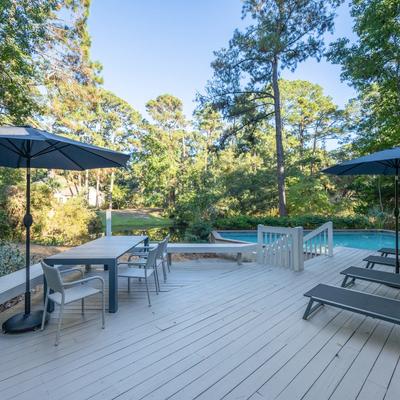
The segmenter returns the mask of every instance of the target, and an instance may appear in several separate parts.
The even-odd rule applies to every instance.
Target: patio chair
[[[153,274],[154,278],[156,294],[159,292],[159,286],[156,261],[157,255],[159,251],[159,246],[155,247],[148,250],[146,259],[143,262],[143,260],[124,262],[118,264],[118,277],[128,278],[128,293],[130,290],[130,279],[133,278],[144,279],[146,287],[148,301],[148,305],[151,306],[151,302],[150,298],[148,280]]]
[[[157,257],[157,267],[162,266],[164,282],[164,284],[167,280],[167,269],[170,273],[170,264],[167,251],[167,248],[170,237],[168,234],[162,241],[158,243],[159,251]],[[130,262],[134,256],[139,258],[136,263],[138,265],[143,265],[146,261],[147,256],[149,250],[154,248],[158,244],[154,243],[147,246],[136,247],[133,251],[129,253],[130,255],[127,262]]]
[[[104,281],[100,276],[94,276],[80,279],[69,282],[64,282],[60,273],[64,273],[74,271],[78,271],[83,272],[76,268],[60,271],[57,267],[52,267],[46,264],[42,261],[41,263],[47,285],[44,309],[41,328],[43,331],[45,323],[48,303],[49,299],[60,306],[60,310],[57,329],[55,345],[57,346],[59,342],[64,309],[65,304],[68,304],[75,301],[81,300],[82,316],[84,313],[84,298],[97,294],[101,294],[102,308],[102,328],[105,329],[105,314]],[[88,285],[87,283],[96,280],[100,281],[101,285],[101,290]],[[49,293],[51,289],[54,293]]]

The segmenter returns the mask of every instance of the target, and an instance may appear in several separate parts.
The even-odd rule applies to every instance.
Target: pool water
[[[360,231],[348,232],[334,231],[333,238],[334,242],[334,246],[352,247],[353,248],[373,250],[375,251],[383,247],[394,247],[395,243],[395,234],[388,232]],[[218,232],[222,237],[227,239],[244,241],[257,243],[257,235],[256,231],[252,232],[244,232]]]

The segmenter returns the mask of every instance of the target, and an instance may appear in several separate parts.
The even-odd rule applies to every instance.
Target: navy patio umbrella
[[[0,130],[0,166],[26,169],[26,211],[23,221],[26,231],[26,256],[25,267],[26,271],[25,306],[24,313],[18,314],[7,320],[2,326],[5,333],[17,333],[32,330],[40,326],[43,311],[31,312],[30,280],[30,230],[33,220],[30,211],[30,198],[31,168],[37,168],[71,170],[82,170],[98,168],[109,168],[125,166],[129,158],[129,155],[76,141],[28,126],[2,126]]]
[[[380,151],[339,164],[323,170],[324,173],[339,175],[393,175],[395,179],[394,191],[395,195],[395,207],[394,211],[395,219],[395,229],[396,233],[395,242],[396,273],[399,273],[400,268],[399,259],[399,214],[398,185],[400,165],[400,147]]]

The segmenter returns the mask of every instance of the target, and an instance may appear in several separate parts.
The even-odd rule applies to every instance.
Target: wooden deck
[[[98,304],[93,298],[83,322],[79,304],[69,307],[58,349],[53,346],[55,323],[54,318],[46,330],[17,336],[0,335],[0,398],[33,400],[128,399],[203,399],[207,400],[228,399],[288,399],[342,400],[347,399],[396,400],[400,399],[400,327],[384,322],[325,306],[308,321],[301,320],[307,301],[302,294],[317,283],[340,284],[339,270],[351,265],[362,265],[361,259],[371,252],[360,250],[338,248],[333,258],[319,257],[306,262],[304,272],[299,273],[247,263],[239,266],[234,262],[218,259],[205,259],[174,263],[168,282],[159,296],[152,294],[153,307],[148,308],[143,283],[133,285],[131,294],[126,293],[126,281],[120,280],[120,308],[118,314],[106,314],[106,329],[101,331]],[[357,289],[392,297],[399,296],[399,290],[361,282],[356,285]],[[0,314],[2,320],[8,315]]]

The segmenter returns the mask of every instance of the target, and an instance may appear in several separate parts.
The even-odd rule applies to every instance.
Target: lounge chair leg
[[[355,284],[355,278],[353,277],[350,282],[347,282],[350,277],[346,275],[342,282],[341,287],[347,287],[351,286]]]
[[[307,320],[309,316],[313,313],[318,309],[324,305],[323,303],[319,303],[319,301],[316,305],[312,306],[315,300],[312,298],[310,298],[310,300],[308,304],[304,314],[303,317],[304,320]]]
[[[84,314],[84,298],[82,298],[81,301],[81,313],[83,317]]]
[[[131,284],[129,276],[128,278],[128,292],[132,291],[131,290]]]

